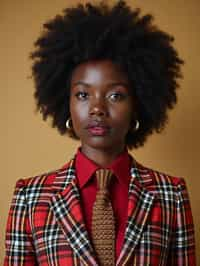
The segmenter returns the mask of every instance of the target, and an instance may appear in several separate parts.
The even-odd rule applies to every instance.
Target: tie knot
[[[96,172],[97,183],[99,188],[99,190],[107,190],[109,186],[111,179],[113,175],[112,171],[108,169],[98,169]]]

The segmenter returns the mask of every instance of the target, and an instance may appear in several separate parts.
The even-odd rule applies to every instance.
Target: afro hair
[[[179,86],[177,79],[182,77],[180,66],[184,62],[178,55],[177,51],[172,45],[174,38],[166,32],[162,31],[152,23],[153,17],[150,13],[142,16],[139,8],[131,9],[125,1],[119,1],[111,7],[103,2],[97,4],[87,3],[64,9],[62,15],[59,15],[43,24],[43,31],[34,44],[35,47],[29,57],[33,60],[32,71],[32,75],[35,85],[35,90],[34,95],[36,102],[36,110],[41,112],[45,121],[48,117],[52,117],[52,127],[56,127],[61,134],[69,133],[66,127],[66,121],[70,116],[69,104],[70,96],[70,81],[71,75],[76,66],[87,61],[109,59],[114,63],[119,64],[127,75],[137,102],[137,118],[140,123],[140,127],[136,132],[129,131],[126,138],[126,144],[129,149],[136,148],[143,145],[148,135],[154,132],[160,133],[164,128],[168,120],[168,109],[172,109],[177,101],[177,96],[176,91]]]

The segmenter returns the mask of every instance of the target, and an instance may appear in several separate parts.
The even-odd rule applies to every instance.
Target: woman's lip
[[[109,129],[107,128],[109,127],[95,126],[93,127],[89,127],[88,130],[91,134],[97,136],[101,136],[106,135]]]
[[[87,126],[87,128],[92,128],[96,127],[105,128],[109,128],[109,126],[107,125],[108,124],[103,121],[99,121],[93,120],[95,121],[90,121]]]

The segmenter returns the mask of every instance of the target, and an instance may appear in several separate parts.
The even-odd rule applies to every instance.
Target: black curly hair
[[[33,61],[32,70],[32,74],[35,84],[35,91],[34,95],[36,102],[36,110],[41,112],[45,121],[48,117],[52,117],[52,127],[56,127],[62,135],[67,133],[66,125],[66,121],[70,116],[69,106],[70,92],[70,80],[72,72],[78,64],[91,60],[96,60],[109,59],[113,62],[120,65],[127,75],[137,101],[137,118],[140,123],[139,131],[133,132],[128,132],[126,139],[126,144],[129,149],[136,148],[143,145],[147,137],[155,131],[159,133],[163,130],[168,120],[168,109],[172,109],[177,101],[176,91],[179,86],[177,79],[182,77],[180,66],[185,62],[178,56],[176,49],[172,46],[174,38],[167,33],[162,31],[152,23],[153,16],[149,14],[142,16],[139,8],[131,9],[125,1],[119,1],[111,7],[103,1],[98,4],[87,3],[64,9],[63,15],[59,15],[43,24],[44,30],[34,44],[36,49],[29,55]]]

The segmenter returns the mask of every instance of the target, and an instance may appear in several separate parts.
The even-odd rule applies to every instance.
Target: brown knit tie
[[[96,200],[93,207],[92,228],[92,237],[93,243],[99,262],[101,266],[111,266],[115,265],[115,229],[113,211],[111,203],[109,196],[108,187],[110,183],[113,174],[110,170],[106,169],[100,169],[96,171],[97,182],[99,189],[96,195]]]

